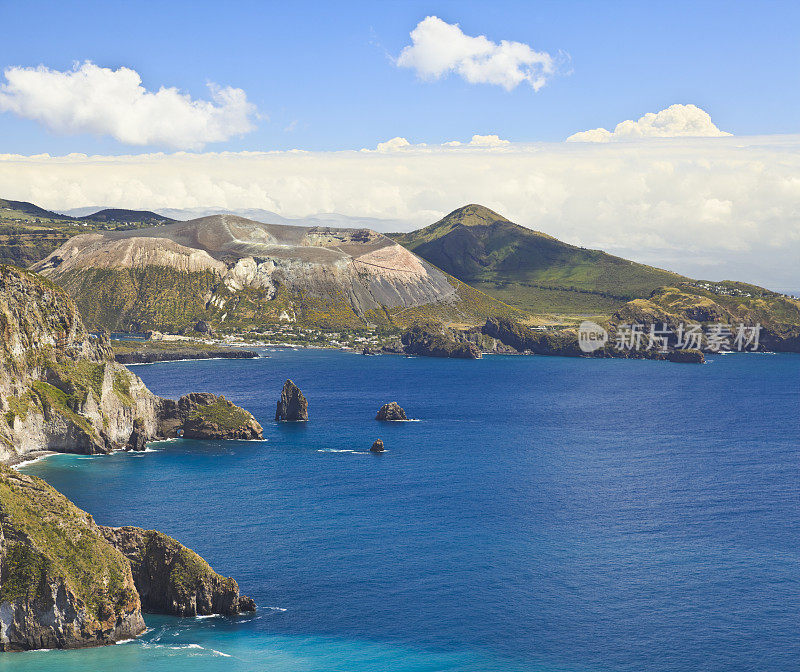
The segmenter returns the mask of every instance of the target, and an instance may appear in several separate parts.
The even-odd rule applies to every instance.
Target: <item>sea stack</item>
[[[397,402],[391,402],[383,405],[379,410],[376,416],[376,420],[383,421],[400,421],[408,419],[404,409],[397,404]]]
[[[284,385],[282,390],[281,397],[277,404],[275,421],[308,421],[308,402],[298,387],[294,384],[292,380],[287,380]]]
[[[374,453],[380,453],[384,452],[384,445],[382,439],[378,439],[371,445],[370,451]]]

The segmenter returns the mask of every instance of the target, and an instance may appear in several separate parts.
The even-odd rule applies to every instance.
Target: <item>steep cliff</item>
[[[145,441],[175,435],[180,426],[174,423],[174,401],[162,399],[151,393],[137,376],[115,361],[107,337],[90,335],[85,328],[75,305],[63,290],[36,274],[0,265],[0,444],[0,461],[10,463],[42,450],[85,453],[106,453],[116,449],[141,449]],[[239,434],[229,425],[226,438],[260,438],[259,428],[250,414],[238,409],[249,418],[239,424],[244,430]],[[189,419],[188,413],[180,416],[182,423]]]
[[[68,452],[97,453],[128,447],[136,424],[140,433],[149,439],[159,435],[160,399],[148,391],[139,378],[114,361],[107,338],[88,335],[74,304],[62,290],[43,278],[12,267],[0,266],[0,360],[0,462],[14,462],[33,452],[47,450]]]
[[[0,651],[46,648],[72,648],[105,644],[135,636],[145,629],[140,602],[128,561],[105,540],[92,518],[40,479],[22,474],[0,464]]]
[[[203,558],[170,537],[160,532],[126,526],[118,528],[104,527],[99,528],[105,539],[128,559],[131,565],[135,585],[145,611],[182,616],[191,616],[217,614],[230,615],[256,610],[252,599],[240,595],[237,582],[232,578],[226,578],[216,573]]]

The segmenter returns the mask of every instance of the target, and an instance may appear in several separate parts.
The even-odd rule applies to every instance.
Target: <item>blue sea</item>
[[[505,672],[715,672],[800,670],[800,355],[718,355],[702,366],[643,361],[491,356],[475,361],[357,355],[339,351],[273,350],[260,360],[175,362],[131,367],[155,393],[174,398],[191,390],[220,392],[253,412],[264,426],[266,442],[199,442],[183,440],[153,444],[147,453],[91,457],[58,455],[23,468],[40,475],[105,525],[134,525],[162,530],[199,552],[221,573],[235,577],[260,608],[254,617],[189,619],[147,615],[148,633],[133,642],[91,650],[34,652],[1,656],[0,670],[47,671]],[[310,400],[309,423],[274,424],[275,403],[285,378],[293,378]],[[380,423],[373,419],[381,403],[397,400],[416,422]],[[385,455],[368,453],[376,437],[387,445]]]

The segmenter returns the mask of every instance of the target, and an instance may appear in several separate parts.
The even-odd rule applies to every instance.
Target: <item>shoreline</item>
[[[7,466],[16,469],[38,462],[53,455],[62,454],[57,451],[47,450],[36,450],[26,454],[14,456],[3,463]]]

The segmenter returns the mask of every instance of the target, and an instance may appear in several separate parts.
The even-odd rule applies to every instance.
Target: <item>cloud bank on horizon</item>
[[[262,208],[291,218],[334,212],[353,217],[373,217],[406,222],[406,230],[430,224],[451,210],[468,203],[481,203],[521,224],[578,245],[600,249],[697,277],[746,280],[777,289],[800,290],[797,268],[800,247],[800,136],[763,137],[673,138],[659,142],[500,144],[479,139],[454,145],[414,145],[396,138],[383,151],[191,153],[100,156],[70,155],[65,157],[0,155],[1,197],[31,201],[54,210],[96,205],[141,209],[212,207],[222,210]]]
[[[454,72],[469,84],[488,84],[501,86],[509,91],[526,81],[536,91],[540,90],[555,72],[555,57],[545,52],[537,51],[525,43],[503,40],[498,44],[483,36],[470,36],[465,34],[458,24],[450,24],[435,16],[428,16],[417,24],[410,34],[412,45],[405,46],[396,60],[398,66],[413,69],[422,80],[437,80]]]
[[[567,138],[566,142],[592,142],[601,143],[652,138],[699,137],[725,137],[733,134],[720,130],[712,121],[711,117],[707,112],[692,104],[675,104],[657,113],[647,113],[636,121],[626,120],[618,124],[612,132],[602,127],[576,133]]]
[[[4,72],[6,81],[0,85],[0,109],[37,122],[53,133],[107,135],[124,144],[138,146],[161,146],[177,149],[201,149],[208,143],[224,141],[254,130],[255,106],[249,102],[243,89],[208,84],[212,100],[195,100],[173,87],[163,87],[154,92],[144,89],[140,75],[135,70],[125,67],[114,70],[96,65],[87,61],[68,71],[59,71],[44,67],[8,67]]]

